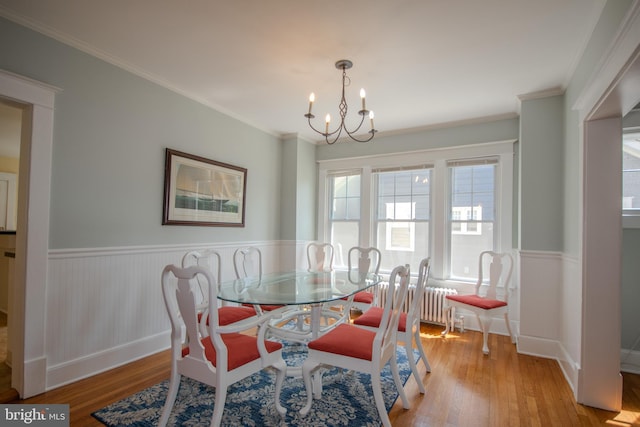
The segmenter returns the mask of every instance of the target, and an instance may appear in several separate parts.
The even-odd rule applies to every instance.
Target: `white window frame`
[[[622,222],[623,228],[640,228],[640,209],[626,209],[622,208]],[[628,127],[623,129],[623,140],[633,135],[640,135],[640,127]]]
[[[370,247],[374,233],[373,227],[374,197],[372,185],[372,170],[382,168],[408,167],[418,164],[433,164],[431,192],[431,200],[430,237],[431,276],[438,280],[446,280],[449,276],[448,266],[449,248],[449,233],[447,225],[449,188],[447,161],[455,159],[469,159],[492,156],[498,158],[496,169],[496,224],[495,251],[509,251],[512,247],[513,183],[513,172],[514,140],[503,141],[440,149],[427,150],[353,158],[319,161],[318,202],[319,211],[318,224],[318,238],[328,242],[329,230],[327,226],[328,204],[328,194],[329,190],[327,178],[330,172],[341,171],[359,171],[361,175],[361,202],[360,245]]]

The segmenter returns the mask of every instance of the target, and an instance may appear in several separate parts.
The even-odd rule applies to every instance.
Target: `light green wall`
[[[519,200],[520,224],[519,240],[520,250],[561,251],[563,246],[562,238],[563,180],[563,95],[543,98],[526,100],[521,101],[520,135],[519,146],[520,153],[519,162],[520,183]]]
[[[62,90],[56,98],[54,117],[53,164],[51,192],[50,248],[80,248],[183,243],[280,239],[280,176],[282,157],[282,143],[279,139],[96,58],[6,20],[0,18],[0,68],[58,87]],[[245,227],[208,227],[162,226],[165,147],[248,168]]]
[[[284,139],[284,143],[282,169],[282,186],[281,193],[282,197],[281,204],[282,208],[281,215],[281,235],[283,239],[292,240],[296,240],[297,192],[297,184],[298,142],[297,137],[293,136]]]
[[[622,277],[621,303],[622,319],[622,348],[629,349],[635,344],[633,350],[640,351],[640,347],[637,340],[640,339],[640,311],[638,307],[640,304],[640,264],[639,260],[640,250],[640,229],[625,229],[623,235],[623,243],[622,260],[623,264]]]
[[[315,145],[304,141],[299,141],[298,146],[297,185],[297,209],[298,215],[296,221],[296,234],[297,240],[315,240],[317,232],[317,187],[318,170],[315,157],[316,149]]]
[[[516,140],[518,136],[518,128],[519,124],[518,117],[479,123],[445,127],[435,127],[409,133],[387,135],[379,134],[372,142],[366,143],[351,142],[347,143],[338,143],[330,146],[326,144],[318,145],[316,153],[318,160],[324,160],[384,154],[391,153],[469,145],[481,143],[512,140]]]
[[[282,167],[282,191],[281,238],[285,240],[315,240],[317,227],[316,197],[317,189],[317,165],[315,159],[315,145],[293,135],[284,139],[284,147]]]

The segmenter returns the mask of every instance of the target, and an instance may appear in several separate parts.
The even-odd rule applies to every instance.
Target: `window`
[[[329,241],[335,248],[334,261],[335,267],[346,266],[347,262],[348,249],[354,246],[358,246],[359,238],[359,231],[360,209],[361,199],[360,195],[361,189],[361,178],[359,173],[336,173],[329,176],[330,200],[330,210],[329,221],[330,237]]]
[[[405,168],[401,170],[374,170],[373,175],[375,198],[374,244],[382,253],[381,270],[390,271],[396,266],[402,264],[418,265],[421,259],[428,255],[429,251],[430,186],[431,178],[431,169],[424,166],[413,168]]]
[[[473,234],[477,235],[481,234],[482,228],[481,223],[476,222],[460,221],[464,219],[469,220],[473,218],[482,218],[482,206],[468,207],[460,207],[452,206],[452,217],[451,230],[453,234]]]
[[[450,178],[450,187],[449,198],[450,214],[449,227],[450,231],[449,258],[449,276],[456,279],[471,280],[478,277],[478,254],[484,250],[493,250],[495,246],[494,242],[495,202],[495,180],[497,159],[477,159],[473,160],[448,162]]]
[[[318,238],[332,243],[336,249],[335,267],[345,267],[348,248],[355,246],[376,246],[382,253],[381,273],[386,274],[399,265],[409,264],[415,269],[422,258],[431,257],[431,278],[442,281],[474,281],[477,276],[478,255],[483,250],[490,249],[498,251],[512,249],[513,141],[454,148],[322,161],[319,168],[319,202]]]
[[[622,207],[626,214],[640,214],[640,133],[628,133],[623,135],[623,156],[622,161],[623,173],[622,175],[623,189]]]

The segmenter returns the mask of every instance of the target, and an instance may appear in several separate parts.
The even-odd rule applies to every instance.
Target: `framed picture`
[[[244,227],[245,215],[245,201],[247,169],[166,148],[163,225],[225,226]]]

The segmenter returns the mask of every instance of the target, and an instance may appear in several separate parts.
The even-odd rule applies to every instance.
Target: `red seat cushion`
[[[282,305],[260,305],[263,311],[272,311],[280,308],[284,306]]]
[[[380,307],[372,307],[360,316],[353,321],[354,324],[363,326],[367,326],[376,328],[379,327],[382,316],[384,309]],[[406,327],[407,313],[401,312],[399,322],[398,331],[402,332],[406,332]]]
[[[225,306],[218,309],[218,317],[219,325],[223,326],[243,320],[252,317],[256,315],[255,309],[252,307]]]
[[[261,309],[264,311],[270,311],[283,307],[282,305],[260,305]],[[242,306],[247,307],[253,307],[253,305],[244,303]]]
[[[261,357],[257,345],[257,338],[248,335],[235,333],[221,335],[223,341],[227,347],[228,353],[228,369],[229,371],[246,364]],[[216,351],[212,341],[209,337],[205,337],[201,341],[205,349],[205,357],[216,367]],[[266,340],[265,344],[267,351],[271,353],[282,348],[282,344],[277,342]],[[188,356],[190,348],[186,347],[182,351],[182,357]]]
[[[361,328],[348,324],[343,323],[333,329],[319,338],[308,343],[309,349],[312,349],[356,358],[366,360],[372,360],[373,342],[376,333],[372,331]]]
[[[255,310],[251,307],[226,306],[218,308],[218,322],[220,326],[225,326],[256,315]],[[202,317],[203,313],[198,313],[198,322],[200,322]],[[209,325],[209,319],[207,319],[207,325]]]
[[[370,292],[364,291],[358,291],[354,296],[353,301],[355,302],[367,304],[372,304],[374,299],[374,294]],[[341,299],[343,300],[347,300],[349,298],[345,297]]]
[[[354,297],[353,301],[355,302],[367,304],[372,304],[374,300],[374,294],[370,292],[364,291],[360,291],[354,295]]]
[[[498,300],[485,298],[477,295],[447,295],[446,298],[450,300],[459,302],[476,307],[488,310],[508,305],[505,301]]]

